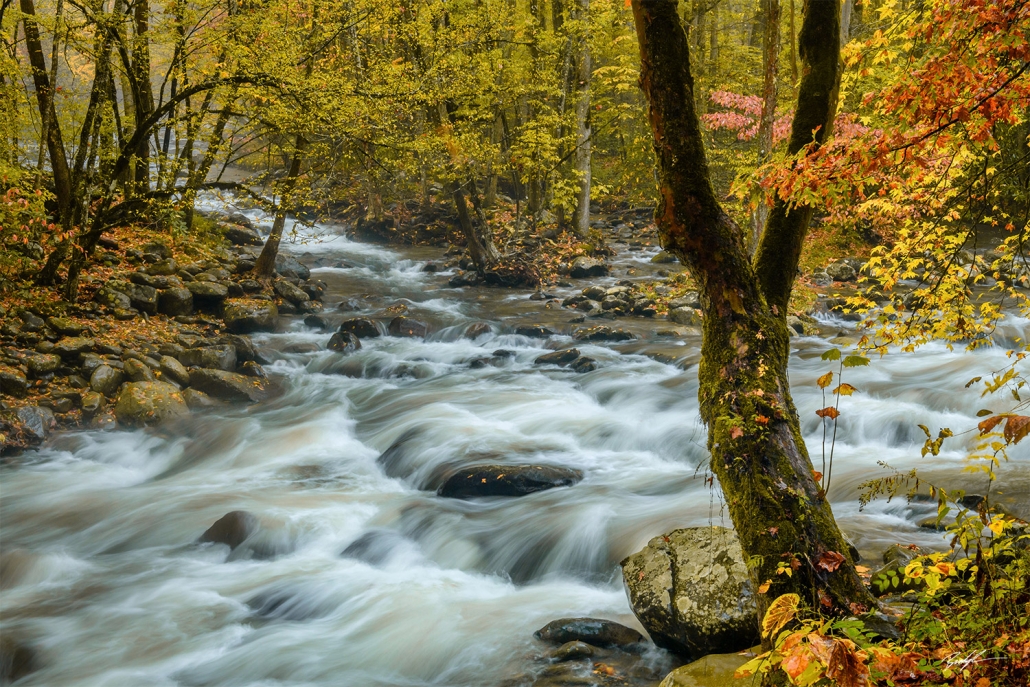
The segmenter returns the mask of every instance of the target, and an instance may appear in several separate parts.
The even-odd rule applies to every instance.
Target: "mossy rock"
[[[165,382],[151,381],[131,382],[124,385],[115,406],[115,414],[119,423],[131,426],[155,425],[189,414],[189,410],[181,393],[174,385]]]
[[[661,683],[659,687],[742,687],[753,684],[753,678],[734,679],[734,672],[751,658],[749,656],[736,653],[728,654],[711,654],[677,669],[670,673]]]

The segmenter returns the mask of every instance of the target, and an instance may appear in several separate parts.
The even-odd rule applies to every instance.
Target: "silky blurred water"
[[[366,338],[359,353],[345,358],[331,352],[283,354],[267,371],[282,378],[285,394],[263,405],[206,411],[166,430],[67,433],[0,471],[2,624],[4,632],[36,647],[41,667],[20,685],[291,685],[494,685],[525,668],[528,656],[541,648],[531,633],[553,618],[594,615],[637,626],[623,591],[617,562],[665,530],[707,523],[730,525],[717,490],[707,486],[705,435],[696,407],[698,335],[669,338],[654,334],[668,324],[626,319],[614,325],[632,328],[641,339],[617,345],[577,345],[599,365],[587,374],[533,365],[536,356],[570,341],[572,312],[527,300],[528,292],[447,288],[447,274],[421,272],[424,263],[442,256],[436,249],[389,249],[350,241],[321,226],[318,241],[285,247],[315,266],[312,276],[328,282],[327,316],[336,323],[346,316],[332,309],[342,298],[361,298],[367,315],[389,318],[384,308],[400,304],[433,326],[429,339]],[[939,457],[919,458],[924,436],[918,426],[969,430],[980,407],[992,407],[966,380],[1006,365],[1003,347],[968,353],[930,344],[913,354],[892,354],[844,377],[861,391],[842,401],[830,495],[839,523],[869,558],[894,541],[940,546],[940,535],[915,527],[933,508],[898,500],[858,508],[859,484],[887,473],[879,462],[979,494],[987,487],[984,477],[961,473],[970,434],[948,442]],[[583,470],[582,483],[517,499],[447,500],[434,495],[442,473],[471,461],[551,463]],[[831,367],[819,355],[831,345],[818,336],[792,339],[791,379],[807,442],[818,468],[822,454],[821,395],[814,381]],[[232,509],[257,514],[276,557],[230,556],[227,546],[194,543],[209,525]],[[1001,469],[997,499],[1024,510],[1030,487],[1026,449]],[[255,336],[257,344],[280,351],[297,342],[324,345],[330,334],[307,329],[298,317],[282,333]],[[516,336],[515,325],[545,323],[562,333],[547,340]],[[468,323],[489,322],[494,332],[472,341],[461,337]],[[468,364],[499,349],[514,353],[480,368]],[[1007,337],[1025,337],[1027,321],[1008,322]],[[644,264],[645,253],[623,257],[618,269]],[[361,537],[364,557],[340,555]],[[387,466],[376,462],[381,453],[396,443]],[[826,329],[850,327],[847,323],[824,320]]]

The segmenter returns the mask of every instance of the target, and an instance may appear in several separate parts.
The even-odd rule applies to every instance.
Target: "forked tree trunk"
[[[795,592],[817,609],[847,614],[874,603],[856,572],[845,541],[815,479],[789,389],[787,373],[789,341],[784,308],[775,306],[783,294],[769,293],[749,261],[744,232],[721,207],[712,186],[694,102],[687,38],[678,18],[676,0],[632,0],[641,57],[641,84],[649,104],[648,112],[658,164],[660,197],[656,218],[664,247],[678,256],[698,282],[704,316],[699,398],[702,418],[707,425],[712,468],[719,479],[755,587],[769,581],[768,589],[757,596],[760,614],[779,594]],[[828,81],[836,80],[837,63],[828,53],[838,51],[838,3],[824,0],[806,0],[802,36],[826,35],[829,45],[807,45],[801,52],[806,73],[829,69]],[[830,94],[803,86],[799,96],[799,115],[810,101],[821,100],[826,111]],[[777,574],[778,564],[797,566],[792,575]],[[792,279],[797,265],[777,264]]]
[[[253,271],[258,278],[267,279],[272,277],[275,272],[275,262],[278,252],[286,217],[288,205],[287,200],[295,188],[300,172],[306,140],[299,134],[295,141],[294,153],[288,173],[281,190],[279,206],[275,216],[272,228],[255,265]]]
[[[577,18],[580,23],[580,48],[577,63],[576,92],[576,149],[574,158],[576,175],[578,184],[577,201],[573,224],[574,232],[581,237],[585,237],[589,231],[590,217],[591,165],[591,129],[590,106],[591,57],[589,46],[589,0],[577,0]]]

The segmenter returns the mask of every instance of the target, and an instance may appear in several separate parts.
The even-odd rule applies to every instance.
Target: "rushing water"
[[[281,351],[318,343],[319,352],[286,352],[267,370],[284,378],[285,394],[269,403],[196,414],[172,431],[84,432],[64,435],[0,473],[2,480],[2,618],[4,630],[37,647],[42,667],[25,685],[494,685],[527,667],[527,656],[540,649],[531,632],[563,616],[599,616],[636,626],[623,590],[617,563],[652,537],[675,527],[729,523],[718,492],[705,484],[705,436],[696,401],[698,336],[657,336],[661,323],[630,319],[619,321],[642,337],[623,345],[577,345],[600,364],[586,375],[532,364],[537,355],[568,342],[574,313],[527,300],[527,292],[447,288],[447,275],[420,271],[440,250],[383,248],[352,242],[325,228],[322,242],[286,248],[318,265],[312,276],[328,282],[327,313],[343,298],[362,298],[369,316],[391,317],[399,303],[434,328],[428,339],[366,339],[360,352],[345,358],[323,349],[329,334],[306,329],[298,317],[281,333],[254,337],[259,344]],[[1006,364],[1002,348],[964,354],[931,344],[912,354],[891,355],[845,374],[861,392],[844,400],[834,451],[831,499],[839,522],[868,558],[896,540],[938,546],[941,536],[914,526],[932,507],[896,500],[858,509],[858,484],[884,474],[879,461],[980,493],[984,478],[964,474],[961,440],[936,458],[919,459],[924,434],[916,427],[967,429],[985,402],[965,381]],[[537,461],[579,468],[586,476],[578,485],[517,499],[447,500],[433,491],[445,469],[472,460]],[[830,368],[819,355],[831,345],[818,336],[794,338],[791,377],[809,448],[819,465],[823,431],[814,412],[823,402],[814,380]],[[232,509],[259,515],[273,559],[194,542],[210,524]],[[1024,449],[1002,471],[1000,499],[1025,512],[1030,481]],[[547,323],[564,333],[543,341],[512,334],[515,324]],[[650,251],[624,255],[617,269],[647,272]],[[494,333],[470,341],[461,335],[472,322],[490,322]],[[468,363],[503,348],[515,354],[479,368]],[[1007,337],[1025,336],[1026,320],[1008,324]],[[394,444],[386,470],[376,458]],[[825,319],[829,334],[849,325]]]

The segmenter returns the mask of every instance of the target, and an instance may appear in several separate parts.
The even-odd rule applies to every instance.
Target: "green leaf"
[[[843,363],[843,367],[853,367],[869,365],[869,359],[855,355],[850,355],[844,358]]]
[[[839,360],[841,357],[841,353],[839,349],[834,348],[825,352],[821,355],[822,360]]]

